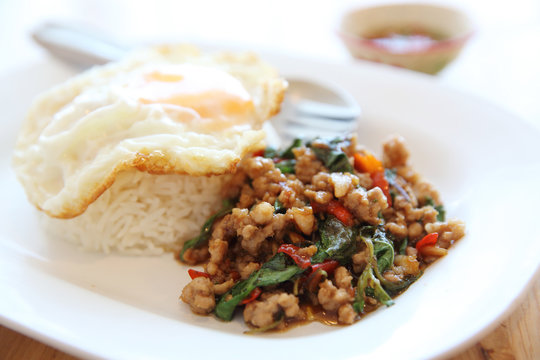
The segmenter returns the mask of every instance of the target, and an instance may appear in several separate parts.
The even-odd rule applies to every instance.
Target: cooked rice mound
[[[166,251],[176,251],[182,242],[198,234],[203,223],[221,204],[221,191],[230,175],[196,177],[187,175],[154,175],[134,170],[120,173],[111,187],[107,190],[79,216],[71,219],[56,219],[43,215],[42,220],[49,233],[73,243],[80,245],[84,250],[109,252],[114,251],[133,254],[160,254]]]

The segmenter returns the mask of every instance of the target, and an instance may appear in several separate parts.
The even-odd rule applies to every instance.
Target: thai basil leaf
[[[374,248],[374,254],[377,260],[378,271],[382,273],[391,267],[394,261],[394,248],[392,242],[388,240],[384,232],[377,228],[374,235],[372,239]]]
[[[360,233],[361,231],[362,236],[366,237],[370,239],[373,245],[373,254],[376,259],[377,263],[377,267],[378,271],[382,273],[392,266],[394,259],[394,249],[393,242],[387,236],[386,232],[379,227],[369,225],[361,228]]]
[[[302,145],[302,140],[298,138],[294,139],[292,144],[286,149],[281,153],[280,157],[284,159],[293,159],[295,158],[294,154],[292,150],[295,148],[301,147]]]
[[[346,154],[338,148],[324,148],[312,147],[313,151],[319,160],[328,168],[330,172],[348,172],[352,173],[353,169]]]
[[[378,279],[385,290],[392,295],[396,294],[405,289],[411,284],[418,279],[421,274],[417,276],[412,276],[405,279],[399,282],[392,282],[384,278],[379,270],[377,260],[374,253],[374,246],[371,238],[364,236],[360,236],[366,246],[368,250],[368,263],[371,267],[376,278]]]
[[[319,229],[321,239],[318,245],[318,251],[312,258],[312,263],[319,263],[328,258],[339,261],[342,264],[350,262],[352,256],[356,251],[356,230],[352,227],[345,226],[343,223],[333,216],[328,216],[325,220],[321,222]]]
[[[279,169],[284,174],[294,174],[295,172],[296,159],[288,159],[284,160],[277,163],[275,163],[275,167]]]
[[[239,282],[228,292],[221,297],[216,306],[215,311],[216,316],[227,321],[231,320],[235,310],[242,300],[246,298],[256,287],[265,286],[276,285],[289,280],[305,271],[294,264],[291,264],[289,258],[283,253],[278,253],[262,266],[261,269],[251,274],[249,278]]]
[[[288,210],[287,209],[283,204],[277,197],[274,204],[274,213],[284,213]]]
[[[288,264],[288,256],[283,253],[278,253],[260,268],[256,285],[257,286],[266,286],[275,285],[289,280],[298,274],[302,273],[304,270],[294,264]]]
[[[234,207],[235,202],[227,199],[223,201],[222,207],[219,211],[214,214],[204,223],[198,236],[184,243],[183,247],[179,255],[180,260],[185,261],[183,257],[186,251],[191,248],[197,248],[207,243],[211,235],[212,226],[216,220],[226,215],[231,212]]]
[[[446,212],[443,206],[444,205],[437,205],[439,206],[435,206],[435,209],[438,213],[437,217],[437,221],[441,222],[445,222]]]
[[[353,303],[353,307],[357,313],[362,313],[364,309],[365,304],[364,299],[364,294],[368,293],[373,296],[381,303],[387,306],[390,306],[394,304],[394,302],[387,292],[383,288],[379,280],[374,276],[372,267],[369,263],[362,273],[358,280],[356,293],[355,298],[355,302]]]
[[[373,272],[371,272],[371,280],[374,291],[375,298],[381,303],[387,306],[388,307],[394,304],[394,302],[390,296],[384,289],[378,279],[374,277]]]
[[[438,212],[437,217],[437,221],[442,222],[444,222],[446,217],[446,212],[443,205],[435,205],[435,203],[433,199],[430,196],[426,196],[425,199],[425,204],[434,207],[437,212]]]
[[[271,147],[267,147],[264,152],[264,153],[263,157],[268,158],[294,159],[295,158],[294,154],[292,150],[301,146],[302,146],[302,140],[297,138],[295,138],[289,147],[282,151],[281,152]]]
[[[256,283],[258,276],[258,271],[251,274],[251,276],[247,279],[239,282],[233,286],[233,288],[223,295],[221,297],[218,302],[214,311],[217,317],[221,319],[229,322],[232,318],[235,310],[242,300],[246,298],[256,287]]]
[[[278,253],[275,255],[266,262],[261,266],[261,269],[266,269],[279,271],[284,269],[289,265],[292,263],[289,260],[289,256],[283,253]]]
[[[355,300],[353,304],[354,310],[359,314],[363,312],[365,304],[365,300],[364,295],[368,286],[368,280],[370,276],[371,266],[368,264],[362,273],[358,280],[357,285],[355,296]]]
[[[279,157],[279,152],[275,149],[271,147],[267,147],[264,152],[263,157],[266,158],[274,158]]]
[[[377,259],[377,264],[380,272],[384,272],[392,266],[394,258],[394,250],[392,245],[385,239],[383,240],[379,239],[375,240],[374,238],[374,252]]]
[[[399,249],[399,254],[401,255],[405,255],[406,253],[406,249],[408,245],[408,240],[406,237],[401,243]]]

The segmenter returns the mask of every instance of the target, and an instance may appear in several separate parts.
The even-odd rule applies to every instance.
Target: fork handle
[[[103,64],[120,58],[126,53],[126,49],[95,33],[79,27],[59,24],[55,23],[45,23],[36,28],[32,35],[33,39],[55,56],[63,60],[82,67],[86,67]]]

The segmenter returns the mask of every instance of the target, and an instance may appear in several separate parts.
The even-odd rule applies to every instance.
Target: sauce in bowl
[[[403,32],[387,30],[382,32],[375,33],[371,36],[367,36],[366,39],[370,41],[377,46],[389,52],[399,54],[425,51],[438,42],[444,39],[442,36],[436,36],[429,32],[425,31]]]

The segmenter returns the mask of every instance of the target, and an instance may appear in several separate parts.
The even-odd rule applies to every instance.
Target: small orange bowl
[[[469,17],[459,10],[437,5],[419,4],[396,4],[371,7],[353,10],[345,14],[340,25],[339,34],[345,45],[353,57],[392,65],[430,74],[436,74],[456,58],[473,32],[473,26]]]

